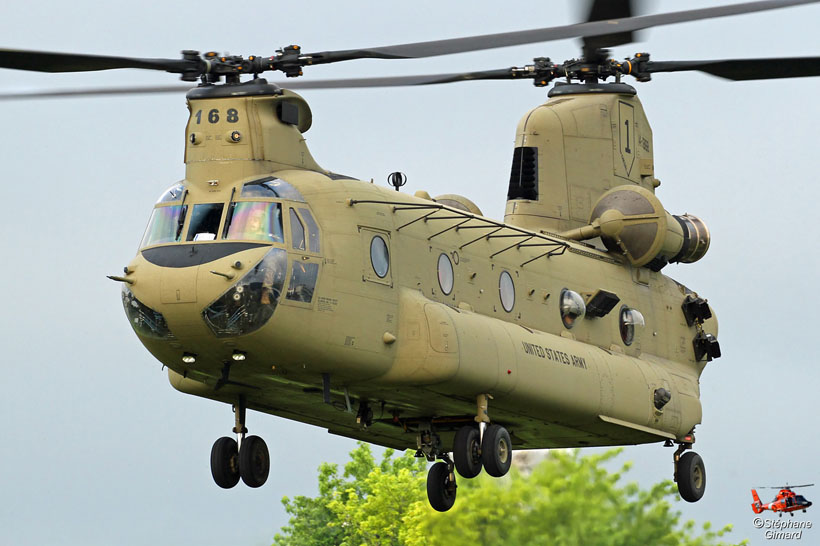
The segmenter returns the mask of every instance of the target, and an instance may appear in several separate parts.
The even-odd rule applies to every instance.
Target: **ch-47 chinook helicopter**
[[[812,502],[807,500],[804,496],[795,494],[792,490],[793,488],[813,486],[815,484],[805,484],[792,486],[787,485],[783,486],[765,487],[779,490],[774,500],[766,505],[762,503],[755,489],[751,490],[754,502],[751,504],[754,513],[759,514],[766,510],[776,511],[781,518],[784,513],[788,513],[793,517],[793,512],[800,510],[805,513],[808,508],[812,506]]]
[[[400,449],[414,448],[431,462],[426,491],[433,508],[445,512],[456,500],[456,475],[472,479],[483,469],[498,477],[509,471],[513,449],[597,446],[661,442],[674,447],[674,475],[684,500],[700,500],[706,486],[704,461],[691,450],[701,415],[698,378],[709,361],[720,356],[715,316],[705,299],[661,273],[668,262],[696,262],[709,248],[709,231],[696,216],[668,214],[656,196],[652,132],[633,87],[620,80],[628,74],[643,82],[658,72],[696,70],[736,80],[820,75],[819,58],[655,62],[645,52],[621,62],[610,59],[605,48],[630,43],[632,31],[654,26],[807,3],[803,0],[753,3],[634,18],[627,2],[594,2],[587,23],[521,32],[365,49],[309,53],[290,45],[270,57],[219,56],[186,51],[179,60],[143,59],[7,50],[0,52],[1,67],[52,72],[136,68],[169,71],[201,84],[188,93],[184,180],[168,189],[156,203],[137,255],[114,280],[122,282],[125,313],[141,341],[169,370],[169,380],[177,390],[231,404],[234,409],[236,438],[220,437],[211,450],[211,473],[220,487],[264,485],[271,465],[264,440],[246,433],[247,408],[327,428],[333,433]],[[532,79],[539,87],[554,83],[548,102],[529,111],[518,125],[504,222],[486,218],[469,199],[455,195],[410,195],[334,173],[315,162],[302,136],[311,126],[311,111],[303,98],[257,76],[272,69],[297,77],[305,66],[365,58],[417,58],[574,37],[585,39],[582,57],[557,64],[543,57],[524,67],[459,74],[307,82],[292,88],[421,85],[483,79]]]

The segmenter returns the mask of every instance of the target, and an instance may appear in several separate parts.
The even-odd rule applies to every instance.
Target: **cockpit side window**
[[[294,209],[290,208],[290,225],[292,240],[292,245],[295,250],[306,250],[305,241],[305,231],[301,221],[296,213]]]
[[[310,252],[319,253],[320,251],[319,229],[312,215],[308,209],[304,208],[299,208],[299,212],[304,220],[307,227],[308,240]]]
[[[187,211],[187,205],[176,205],[172,206],[156,207],[153,211],[146,231],[139,247],[141,248],[157,244],[179,242]]]
[[[240,197],[243,198],[278,198],[304,202],[304,199],[299,191],[289,183],[283,180],[271,177],[261,179],[246,183],[243,186]]]
[[[237,202],[232,204],[225,236],[226,239],[256,240],[283,243],[284,239],[280,204],[269,202]]]
[[[224,205],[223,203],[213,203],[211,204],[198,204],[194,206],[186,240],[191,241],[211,241],[216,239]]]
[[[290,281],[286,296],[288,300],[296,301],[306,303],[311,303],[319,271],[319,263],[304,263],[295,259],[293,262]]]

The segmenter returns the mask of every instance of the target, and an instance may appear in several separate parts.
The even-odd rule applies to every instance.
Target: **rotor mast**
[[[297,94],[268,83],[264,79],[258,78],[245,83],[228,85],[203,85],[188,92],[187,96],[190,115],[186,129],[186,145],[185,149],[186,179],[198,183],[219,185],[221,180],[236,178],[237,162],[241,162],[243,176],[252,176],[284,169],[302,169],[324,172],[311,155],[303,135],[311,126],[312,116],[307,102]]]

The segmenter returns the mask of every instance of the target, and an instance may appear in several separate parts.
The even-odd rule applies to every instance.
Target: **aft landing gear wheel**
[[[428,499],[432,508],[440,512],[445,512],[452,508],[456,498],[456,488],[455,477],[451,469],[451,465],[445,462],[436,462],[429,470],[427,478],[427,491]]]
[[[240,475],[239,470],[239,460],[236,441],[229,437],[222,437],[215,442],[212,448],[210,461],[212,476],[217,485],[225,489],[229,489],[233,487],[238,483]]]
[[[453,450],[453,458],[456,469],[461,476],[468,479],[476,477],[482,470],[480,436],[478,428],[474,426],[467,425],[458,430],[455,436]]]
[[[511,465],[512,459],[511,439],[509,434],[505,428],[499,425],[491,425],[486,428],[483,435],[481,456],[484,468],[488,474],[494,477],[502,477],[508,472]]]
[[[705,466],[701,457],[697,453],[689,451],[681,455],[677,464],[676,479],[681,498],[688,502],[696,502],[702,498],[704,494],[706,486],[706,475]]]
[[[266,481],[268,477],[270,468],[270,459],[268,449],[263,439],[257,436],[248,436],[242,442],[239,452],[239,468],[242,480],[248,486],[254,488],[262,486]]]

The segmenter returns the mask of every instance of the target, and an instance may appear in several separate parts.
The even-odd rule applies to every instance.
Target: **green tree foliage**
[[[693,521],[682,522],[680,512],[672,508],[678,494],[673,482],[665,481],[643,491],[636,483],[619,484],[629,465],[614,473],[607,471],[603,464],[619,454],[620,449],[583,457],[576,451],[554,450],[526,476],[513,467],[508,476],[497,480],[483,474],[473,480],[459,479],[456,506],[446,513],[438,513],[429,507],[426,497],[426,460],[414,458],[411,451],[399,456],[389,449],[377,465],[368,445],[361,443],[351,453],[351,460],[340,477],[337,465],[323,464],[319,470],[319,496],[284,498],[283,503],[292,519],[274,538],[274,546],[332,545],[349,546],[371,545],[448,546],[486,544],[529,545],[602,545],[607,546],[648,545],[717,546],[727,544],[719,541],[731,529],[729,525],[715,532],[707,522],[699,530]]]
[[[379,544],[406,544],[404,537],[406,533],[405,520],[409,508],[426,502],[425,484],[426,474],[426,460],[414,458],[410,452],[394,457],[395,452],[389,449],[385,451],[380,464],[376,463],[368,444],[361,443],[350,454],[351,460],[345,467],[343,475],[339,477],[337,465],[323,463],[319,470],[319,497],[312,498],[301,496],[291,500],[286,497],[282,501],[291,518],[288,526],[275,536],[274,544],[278,546],[309,546]]]

